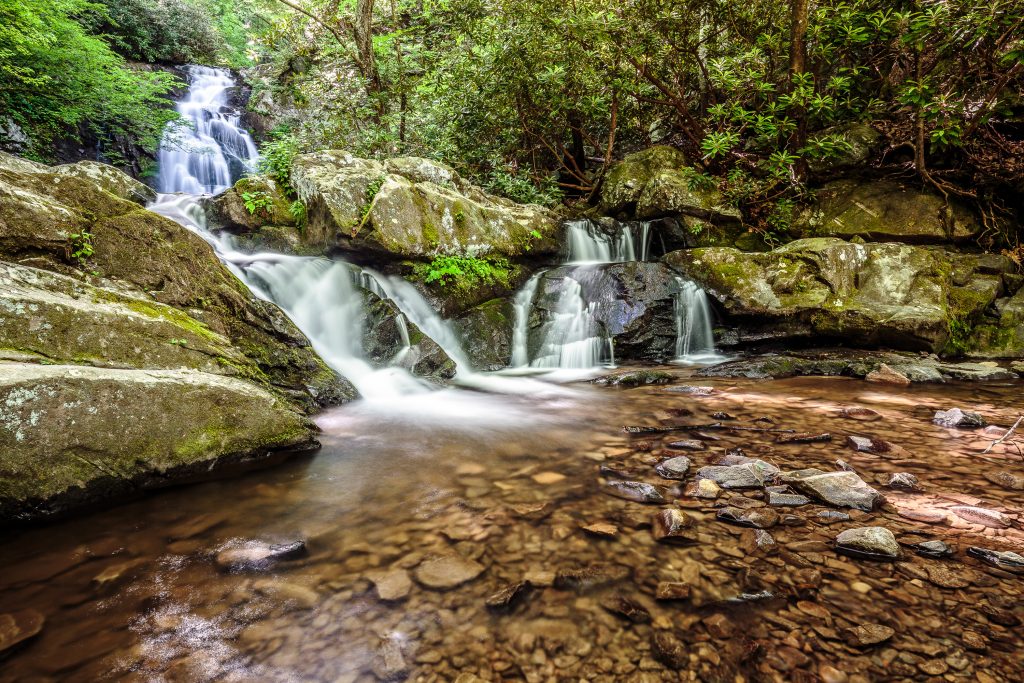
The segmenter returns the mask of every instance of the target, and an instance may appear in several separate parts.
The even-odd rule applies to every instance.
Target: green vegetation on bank
[[[155,151],[165,125],[177,116],[166,97],[178,82],[170,73],[131,62],[220,64],[241,67],[248,63],[249,28],[260,15],[247,1],[219,0],[0,0],[0,149],[7,148],[38,160],[51,161],[55,144],[95,139],[103,150],[105,142],[124,138],[144,149]]]

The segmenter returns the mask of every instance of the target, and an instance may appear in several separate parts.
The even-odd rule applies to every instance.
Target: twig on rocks
[[[987,454],[996,446],[1004,442],[1013,434],[1016,429],[1024,420],[1024,415],[1021,415],[1002,437],[992,442],[983,452],[983,454]]]

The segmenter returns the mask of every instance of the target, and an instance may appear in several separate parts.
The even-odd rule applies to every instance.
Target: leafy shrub
[[[67,249],[67,253],[69,258],[77,262],[80,266],[84,266],[87,260],[93,256],[94,252],[94,248],[92,242],[93,234],[83,229],[82,231],[70,234]]]
[[[264,191],[254,191],[250,192],[242,192],[241,197],[246,209],[252,215],[258,214],[265,216],[269,216],[274,204],[274,201],[270,194]]]
[[[441,287],[450,286],[461,291],[469,291],[482,284],[499,284],[506,287],[510,286],[510,265],[507,259],[499,257],[437,256],[431,263],[417,265],[413,273],[427,284],[437,283]]]
[[[290,182],[292,166],[295,158],[301,151],[298,138],[287,128],[278,128],[271,132],[269,140],[263,144],[259,164],[259,170],[274,180],[287,197],[295,197],[295,191]]]

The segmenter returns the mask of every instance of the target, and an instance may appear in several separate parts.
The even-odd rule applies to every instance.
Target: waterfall
[[[535,295],[541,278],[545,271],[541,271],[531,276],[525,285],[515,296],[513,300],[514,318],[514,323],[511,360],[510,367],[515,368],[521,368],[529,366],[528,333],[530,313]]]
[[[639,253],[639,260],[646,260],[649,248],[649,223],[613,223],[617,230],[614,237],[603,229],[600,224],[588,219],[580,219],[566,222],[566,237],[568,248],[568,255],[566,263],[581,265],[636,261]]]
[[[215,194],[225,190],[244,172],[252,170],[258,155],[253,139],[240,125],[240,114],[228,107],[228,90],[236,85],[229,70],[199,66],[186,66],[190,87],[187,94],[176,106],[186,125],[170,125],[164,134],[159,154],[159,177],[158,188],[161,193]]]
[[[674,295],[674,313],[677,337],[676,341],[674,362],[685,364],[720,360],[715,351],[711,319],[711,310],[706,293],[693,282],[677,277],[676,282],[678,288]]]

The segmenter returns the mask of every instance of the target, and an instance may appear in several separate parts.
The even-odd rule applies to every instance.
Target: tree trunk
[[[808,26],[809,0],[791,0],[791,24],[790,69],[791,77],[806,72],[806,37]]]

